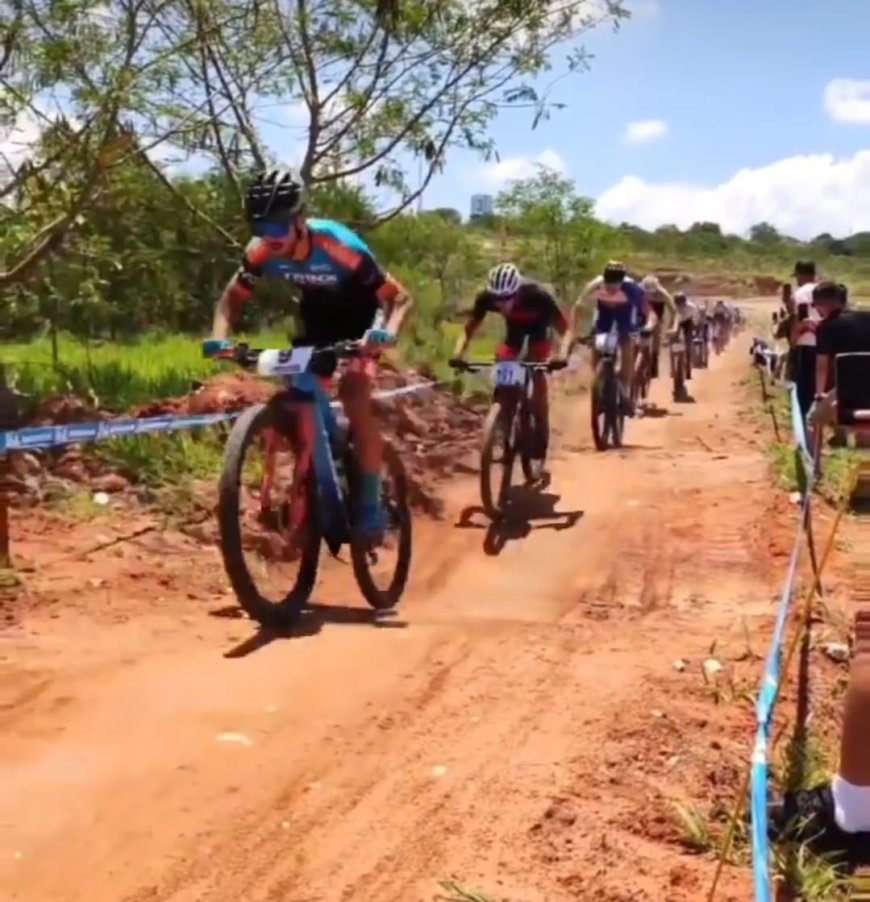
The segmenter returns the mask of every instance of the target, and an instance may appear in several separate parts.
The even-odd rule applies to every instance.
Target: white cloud
[[[547,148],[535,157],[521,156],[504,158],[497,162],[488,163],[475,168],[471,174],[471,180],[476,184],[484,183],[487,188],[499,188],[514,180],[529,178],[535,175],[538,170],[538,166],[545,166],[563,175],[567,170],[567,166],[561,156],[554,150]]]
[[[754,169],[742,169],[727,181],[713,187],[673,183],[649,183],[635,176],[626,176],[599,197],[596,204],[597,215],[613,222],[630,222],[648,229],[671,223],[685,228],[697,221],[717,221],[726,232],[742,233],[755,224],[766,220],[785,233],[805,240],[823,232],[844,235],[860,230],[870,230],[870,151],[865,150],[846,158],[837,158],[830,154],[810,154],[791,157]]]
[[[836,122],[854,124],[870,124],[870,80],[855,80],[838,78],[830,81],[826,86],[824,94],[824,106],[829,116]]]
[[[0,164],[4,169],[7,165],[13,172],[26,159],[38,142],[41,132],[41,125],[36,115],[29,111],[24,111],[19,114],[14,123],[6,127],[0,126]]]
[[[634,144],[648,143],[654,141],[659,140],[667,136],[669,131],[668,123],[663,120],[652,119],[648,120],[635,121],[627,123],[624,134],[624,139],[627,143]]]
[[[660,12],[659,4],[653,0],[633,0],[626,5],[632,16],[632,21],[653,19],[657,18]]]

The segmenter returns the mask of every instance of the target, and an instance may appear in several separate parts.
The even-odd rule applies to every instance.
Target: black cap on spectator
[[[797,261],[795,264],[793,274],[797,276],[815,277],[816,273],[815,261],[803,260],[805,261]]]

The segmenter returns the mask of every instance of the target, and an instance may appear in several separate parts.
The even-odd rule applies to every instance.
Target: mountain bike
[[[655,330],[651,327],[644,327],[638,334],[638,344],[631,390],[632,402],[636,405],[647,400],[652,377],[653,334]]]
[[[721,320],[715,320],[713,327],[713,347],[717,357],[724,351],[727,342],[726,324]]]
[[[578,343],[592,347],[598,357],[590,395],[590,408],[593,439],[597,450],[604,451],[611,447],[617,448],[622,446],[624,431],[625,415],[623,407],[617,365],[619,353],[619,338],[615,331],[581,338]]]
[[[688,351],[686,343],[686,328],[681,324],[676,334],[669,336],[670,370],[673,383],[673,391],[672,396],[674,401],[679,401],[686,397],[686,355]]]
[[[519,458],[526,483],[535,483],[541,478],[544,462],[539,450],[549,437],[547,424],[538,424],[534,408],[532,393],[534,372],[552,372],[566,367],[566,361],[533,362],[527,361],[469,362],[457,358],[450,361],[450,366],[458,371],[473,372],[491,368],[494,382],[493,399],[483,426],[480,471],[480,490],[482,506],[490,519],[497,520],[505,516],[515,461]]]
[[[692,365],[697,369],[707,368],[708,364],[707,354],[706,323],[701,325],[694,335],[692,341]]]
[[[394,538],[398,556],[384,585],[379,585],[375,572],[385,547],[377,548],[355,528],[361,475],[354,455],[354,439],[346,417],[334,414],[328,394],[319,377],[311,371],[312,364],[326,354],[342,360],[360,355],[360,342],[342,342],[323,348],[255,349],[241,343],[225,349],[220,342],[205,341],[203,356],[231,361],[262,376],[282,379],[284,384],[269,401],[247,408],[236,420],[225,447],[217,509],[223,563],[241,608],[253,619],[267,626],[290,624],[309,600],[317,577],[321,545],[325,544],[335,558],[344,544],[349,544],[354,576],[368,605],[381,611],[397,605],[409,576],[412,547],[412,531],[406,474],[396,450],[385,440],[382,499],[387,523],[385,542]],[[265,596],[245,558],[245,551],[263,547],[267,557],[282,564],[299,559],[295,577],[288,589],[282,588],[278,597]],[[248,493],[259,503],[259,521],[268,527],[265,543],[247,536],[240,502]],[[293,456],[291,497],[275,492],[278,456],[289,451]],[[301,440],[300,415],[303,410],[313,416],[313,446],[306,456]],[[248,454],[262,448],[263,459],[250,481],[242,481],[242,470]],[[290,520],[294,504],[302,504],[301,536]]]

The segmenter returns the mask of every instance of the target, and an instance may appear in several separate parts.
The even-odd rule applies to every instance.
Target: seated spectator
[[[836,423],[835,357],[840,354],[853,353],[870,353],[870,312],[848,310],[845,305],[848,294],[845,286],[831,282],[822,282],[815,287],[813,293],[813,304],[819,320],[816,331],[816,392],[808,420],[813,427],[819,428]]]

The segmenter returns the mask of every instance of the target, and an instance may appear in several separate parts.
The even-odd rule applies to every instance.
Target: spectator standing
[[[814,261],[798,261],[794,268],[794,275],[798,286],[793,295],[795,311],[795,321],[792,333],[792,343],[795,351],[793,380],[796,384],[799,406],[804,417],[806,417],[812,404],[815,393],[816,359],[816,329],[818,322],[818,315],[813,305],[813,290],[816,284],[816,267]]]
[[[795,377],[795,360],[796,354],[793,339],[793,334],[795,330],[796,321],[794,301],[792,293],[792,285],[785,281],[781,286],[781,296],[782,308],[778,316],[773,332],[773,337],[775,341],[785,342],[787,347],[784,358],[784,369],[777,372],[776,376],[793,382]]]

